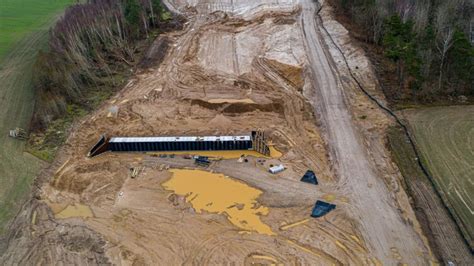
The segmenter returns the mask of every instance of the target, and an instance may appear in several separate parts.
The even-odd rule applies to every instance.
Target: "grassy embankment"
[[[451,210],[465,237],[472,246],[474,234],[474,214],[473,210],[474,200],[474,106],[453,106],[449,107],[436,107],[405,110],[404,112],[417,146],[421,154],[422,163],[426,166],[429,173],[434,178],[434,182],[445,203]],[[411,149],[406,148],[405,139],[397,136],[395,131],[389,134],[391,141],[399,145],[392,145],[396,161],[405,177],[415,178],[423,176],[416,164]]]
[[[0,234],[5,224],[17,210],[21,201],[29,190],[33,179],[42,165],[42,162],[24,151],[25,143],[8,137],[8,130],[17,127],[27,128],[30,122],[35,103],[35,93],[32,87],[32,68],[38,50],[46,47],[48,30],[65,7],[75,0],[1,0],[0,5],[0,109],[0,184]]]

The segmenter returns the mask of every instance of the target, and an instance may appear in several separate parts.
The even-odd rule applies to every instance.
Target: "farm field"
[[[45,47],[47,42],[48,30],[67,4],[74,0],[1,0],[0,5],[0,78],[1,82],[0,89],[0,146],[0,181],[2,185],[0,189],[0,234],[7,220],[14,215],[20,202],[28,191],[34,177],[41,166],[42,162],[24,151],[25,146],[23,142],[8,138],[8,130],[16,127],[27,128],[29,124],[34,107],[34,91],[31,84],[32,68],[38,50]]]
[[[414,135],[416,143],[420,150],[422,158],[434,180],[437,187],[444,200],[450,208],[462,230],[472,249],[474,233],[474,197],[474,106],[457,106],[455,107],[442,107],[408,110],[404,112]]]
[[[30,33],[48,25],[51,18],[53,16],[59,11],[65,9],[63,8],[74,1],[72,0],[1,0],[0,5],[0,62],[8,53],[17,42]]]

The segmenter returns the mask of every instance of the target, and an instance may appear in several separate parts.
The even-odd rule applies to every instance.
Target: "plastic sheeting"
[[[322,201],[318,200],[315,204],[315,205],[311,214],[311,217],[317,218],[325,215],[331,211],[336,208],[336,205]]]
[[[314,172],[312,170],[308,170],[301,179],[300,181],[316,185],[318,185],[318,181],[316,176]]]

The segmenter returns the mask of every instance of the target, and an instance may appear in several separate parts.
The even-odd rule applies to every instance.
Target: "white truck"
[[[269,172],[273,174],[276,174],[285,170],[285,168],[281,163],[280,165],[274,166],[269,168]]]

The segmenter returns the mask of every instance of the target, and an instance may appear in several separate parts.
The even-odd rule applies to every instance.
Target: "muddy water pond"
[[[81,217],[83,218],[88,217],[92,217],[94,216],[91,209],[88,206],[80,204],[71,204],[73,205],[69,205],[61,211],[54,215],[58,219],[64,219],[74,217]]]
[[[261,216],[269,214],[269,209],[259,204],[257,199],[263,192],[222,174],[208,172],[200,170],[171,169],[172,177],[161,185],[166,189],[185,197],[187,202],[191,204],[197,213],[207,212],[225,215],[230,222],[237,227],[245,231],[255,232],[268,235],[274,235],[270,227],[261,221]]]

